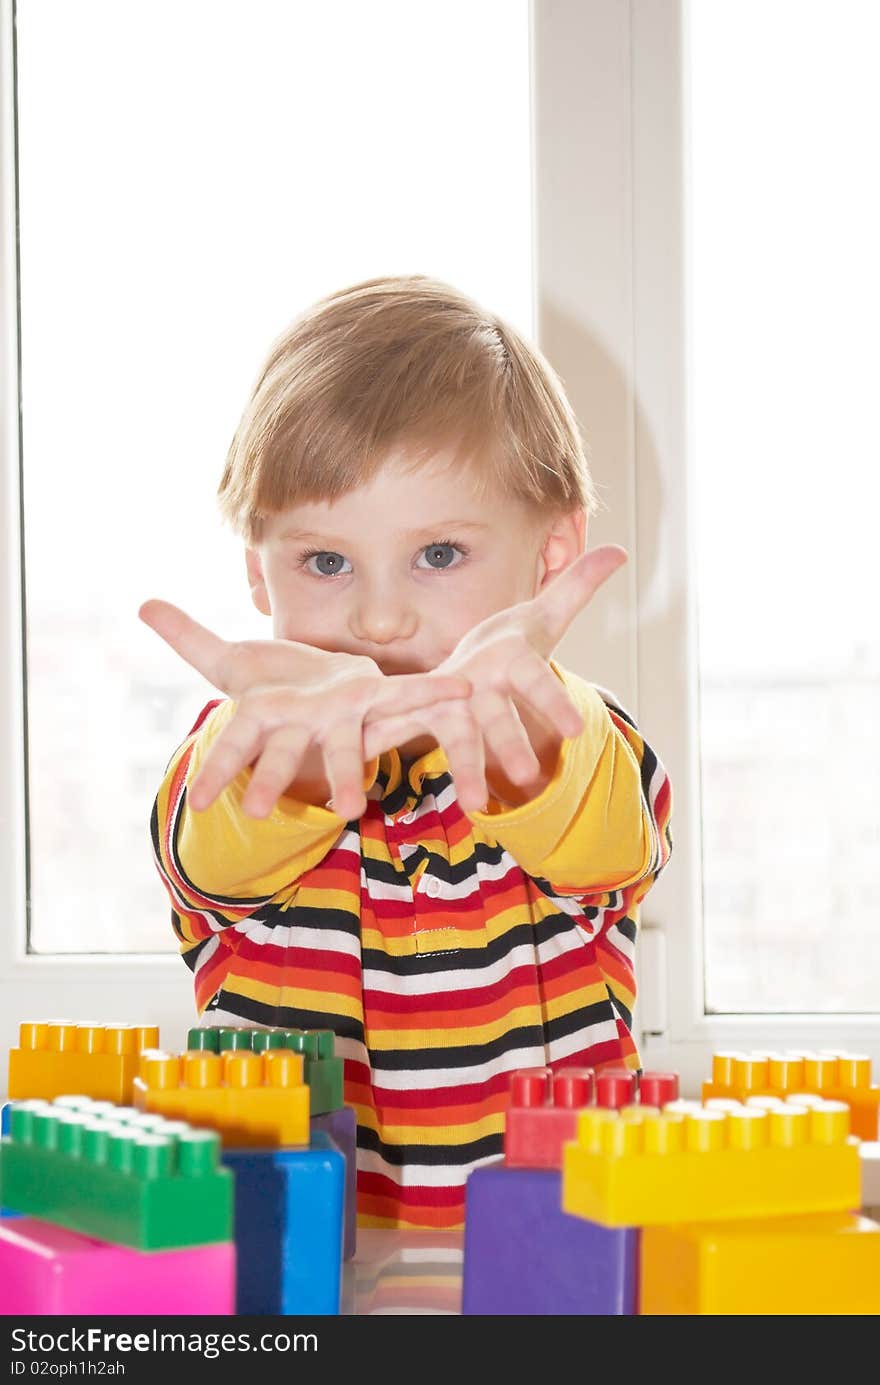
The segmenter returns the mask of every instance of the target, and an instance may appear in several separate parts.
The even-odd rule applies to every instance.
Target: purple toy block
[[[500,1161],[472,1171],[467,1181],[462,1289],[462,1315],[636,1315],[637,1303],[639,1234],[637,1228],[610,1229],[561,1210],[561,1172],[550,1169],[511,1168]]]
[[[166,1250],[144,1251],[103,1242],[30,1216],[0,1223],[0,1315],[211,1315],[235,1314],[236,1276],[235,1244],[231,1241]]]
[[[344,1194],[343,1260],[347,1261],[354,1256],[356,1249],[356,1183],[357,1133],[356,1114],[353,1107],[344,1106],[336,1110],[310,1119],[310,1129],[322,1131],[331,1138],[345,1157]]]

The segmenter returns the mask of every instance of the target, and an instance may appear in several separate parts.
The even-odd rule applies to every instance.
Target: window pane
[[[441,6],[382,0],[307,4],[165,0],[120,5],[113,0],[27,0],[18,13],[18,99],[32,951],[173,951],[168,906],[150,854],[148,823],[153,794],[170,754],[213,691],[137,620],[138,605],[149,596],[165,596],[229,638],[270,636],[272,628],[250,607],[240,544],[220,524],[214,497],[228,445],[266,349],[293,316],[315,298],[359,280],[387,273],[427,273],[448,280],[532,334],[528,0],[450,0]]]
[[[880,910],[875,884],[880,833],[876,776],[880,747],[880,627],[877,620],[876,531],[880,476],[876,407],[880,305],[880,198],[876,173],[880,96],[875,74],[880,43],[880,8],[871,0],[703,0],[690,6],[693,390],[696,465],[706,972],[707,1011],[876,1011]]]

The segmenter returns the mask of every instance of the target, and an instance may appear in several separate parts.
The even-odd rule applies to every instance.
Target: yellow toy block
[[[849,1134],[850,1111],[845,1103],[818,1100],[812,1105],[778,1101],[770,1109],[741,1105],[733,1109],[649,1110],[640,1118],[637,1106],[626,1113],[591,1107],[578,1115],[578,1138],[563,1148],[562,1209],[610,1227],[635,1226],[834,1211],[854,1211],[860,1207],[859,1141]]]
[[[159,1026],[122,1024],[103,1025],[62,1020],[24,1021],[19,1028],[19,1047],[9,1050],[8,1073],[8,1095],[10,1099],[44,1098],[48,1101],[65,1094],[76,1093],[122,1105],[131,1104],[133,1080],[137,1072],[140,1054],[145,1048],[155,1047],[159,1041]]]
[[[713,1098],[731,1098],[741,1101],[753,1096],[774,1095],[785,1097],[807,1093],[846,1103],[851,1110],[851,1133],[861,1139],[875,1141],[880,1139],[880,1086],[872,1084],[871,1061],[867,1055],[835,1050],[824,1051],[758,1052],[720,1051],[713,1054],[711,1079],[702,1084],[701,1094],[704,1101]]]
[[[875,1219],[877,1210],[880,1206],[880,1142],[861,1141],[859,1148],[861,1173],[861,1207],[862,1213]]]
[[[247,1050],[229,1050],[219,1054],[204,1050],[189,1050],[178,1056],[158,1050],[143,1052],[133,1086],[133,1104],[141,1110],[218,1131],[225,1148],[308,1146],[310,1137],[310,1093],[304,1078],[304,1055],[287,1049],[275,1049],[257,1053]]]
[[[648,1227],[641,1232],[638,1312],[642,1315],[876,1315],[880,1310],[880,1224],[857,1213],[832,1213],[801,1216]]]

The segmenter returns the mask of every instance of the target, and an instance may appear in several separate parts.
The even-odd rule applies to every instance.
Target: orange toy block
[[[757,1052],[720,1051],[713,1054],[711,1079],[702,1084],[701,1094],[704,1101],[713,1098],[730,1098],[741,1101],[754,1096],[776,1095],[784,1098],[798,1094],[809,1094],[847,1103],[851,1112],[851,1133],[861,1139],[875,1141],[880,1140],[880,1085],[872,1084],[870,1057],[860,1054],[832,1050],[826,1051]]]
[[[641,1232],[639,1315],[876,1315],[880,1310],[880,1224],[857,1213],[832,1213],[801,1216],[648,1227]]]
[[[777,1101],[768,1109],[742,1105],[728,1109],[662,1110],[633,1106],[618,1112],[592,1108],[579,1113],[577,1141],[566,1144],[563,1153],[562,1210],[614,1227],[856,1210],[860,1205],[859,1141],[849,1134],[850,1112],[845,1103],[816,1099],[811,1105]]]
[[[220,1054],[205,1050],[189,1050],[178,1056],[156,1050],[143,1052],[133,1086],[133,1104],[141,1110],[218,1131],[225,1148],[308,1146],[310,1138],[310,1109],[309,1088],[304,1079],[304,1055],[287,1049],[275,1049],[257,1053],[247,1050],[228,1050]]]
[[[8,1094],[11,1099],[41,1098],[51,1100],[58,1096],[74,1093],[123,1105],[131,1104],[133,1083],[142,1051],[159,1043],[159,1026],[121,1024],[103,1025],[62,1020],[24,1021],[19,1030],[19,1047],[10,1050],[8,1065]]]

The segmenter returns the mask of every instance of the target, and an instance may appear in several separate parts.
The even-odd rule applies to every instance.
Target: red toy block
[[[665,1072],[644,1072],[640,1079],[635,1071],[615,1065],[598,1071],[588,1067],[568,1067],[555,1071],[548,1067],[521,1069],[512,1073],[504,1139],[504,1162],[508,1167],[561,1169],[563,1144],[576,1139],[578,1111],[594,1104],[605,1109],[618,1110],[634,1105],[660,1107],[678,1098],[679,1084],[678,1074]]]
[[[680,1088],[679,1077],[676,1073],[653,1071],[644,1071],[639,1082],[639,1101],[640,1105],[656,1107],[661,1109],[668,1103],[679,1099]]]
[[[614,1110],[637,1103],[638,1098],[639,1077],[636,1072],[621,1066],[601,1068],[596,1074],[595,1087],[595,1104],[600,1107]]]
[[[594,1071],[590,1068],[568,1068],[555,1072],[548,1068],[520,1069],[511,1075],[511,1092],[504,1139],[504,1160],[509,1167],[561,1169],[563,1144],[576,1138],[578,1111],[592,1102],[594,1089]]]

